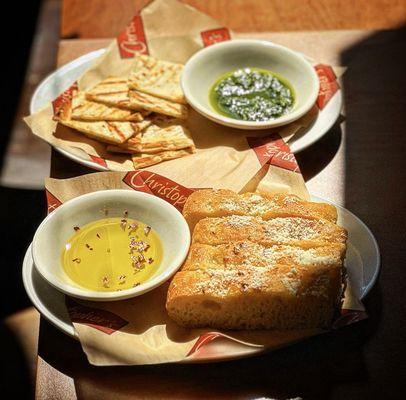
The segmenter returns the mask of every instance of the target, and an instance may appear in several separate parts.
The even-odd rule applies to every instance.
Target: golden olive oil
[[[74,233],[65,246],[62,253],[62,264],[67,275],[78,285],[95,291],[114,291],[132,288],[144,282],[154,275],[157,270],[162,259],[162,245],[156,232],[150,227],[141,222],[127,218],[106,218],[89,223],[82,227],[74,227]]]

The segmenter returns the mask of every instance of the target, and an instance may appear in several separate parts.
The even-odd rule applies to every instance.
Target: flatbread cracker
[[[71,102],[64,102],[57,111],[54,117],[59,123],[82,133],[89,137],[105,143],[114,144],[121,144],[140,131],[138,124],[143,124],[144,120],[138,123],[134,122],[101,121],[76,121],[71,119],[72,111],[72,106]]]
[[[119,107],[129,109],[134,109],[130,104],[130,100],[128,94],[128,87],[126,79],[120,78],[111,77],[104,80],[99,83],[94,87],[90,90],[85,93],[86,99],[104,104],[111,106]],[[137,107],[136,110],[140,110],[140,107]]]
[[[128,94],[130,99],[129,106],[133,109],[143,109],[154,112],[170,116],[181,119],[186,119],[188,114],[186,106],[181,104],[162,99],[139,91],[134,90],[130,90]]]
[[[154,165],[164,161],[170,160],[183,157],[192,154],[194,151],[191,149],[182,149],[184,150],[166,151],[154,154],[148,154],[138,153],[133,155],[132,159],[135,169],[142,168]]]
[[[128,84],[130,88],[161,98],[174,102],[186,104],[186,101],[180,85],[180,76],[183,69],[183,65],[160,60],[147,55],[138,55],[135,60],[128,80]]]
[[[108,146],[107,150],[112,152],[125,153],[132,153],[136,152],[152,154],[170,150],[179,150],[187,148],[195,149],[194,143],[187,128],[180,124],[178,120],[166,121],[161,123],[156,119],[152,119],[152,121],[157,123],[151,125],[145,130],[129,139],[128,141],[118,146]]]
[[[71,118],[72,120],[87,121],[134,121],[138,122],[144,120],[142,113],[130,110],[108,105],[86,99],[86,95],[83,91],[79,91],[74,94],[72,100],[72,111]]]
[[[105,143],[119,144],[124,142],[134,135],[137,130],[133,128],[136,123],[128,122],[106,121],[91,121],[59,120],[60,123],[66,126],[74,129],[84,134],[89,137]]]

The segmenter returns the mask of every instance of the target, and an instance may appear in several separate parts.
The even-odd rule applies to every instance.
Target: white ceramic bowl
[[[172,276],[181,265],[186,257],[190,244],[190,234],[188,226],[181,213],[174,207],[165,201],[153,195],[129,190],[105,190],[91,193],[75,198],[63,204],[45,218],[38,228],[33,238],[32,252],[34,263],[37,270],[52,286],[69,295],[84,299],[102,301],[122,300],[140,295],[151,290],[160,285]],[[108,217],[122,217],[124,210],[128,210],[129,218],[133,218],[149,225],[157,232],[161,240],[163,248],[163,257],[156,273],[147,281],[136,287],[120,291],[108,292],[98,292],[78,286],[67,275],[62,267],[61,258],[62,251],[66,243],[73,233],[73,226],[81,226],[99,219],[105,218],[103,211],[106,207],[109,211]]]
[[[218,43],[210,46],[199,51],[190,58],[186,64],[181,77],[181,85],[188,103],[199,113],[216,122],[224,125],[242,129],[266,129],[287,124],[296,120],[309,111],[316,101],[319,90],[319,82],[318,77],[313,67],[302,55],[287,48],[268,41],[258,40],[241,39]],[[293,109],[287,114],[272,120],[260,122],[238,120],[224,116],[214,110],[209,101],[209,92],[216,80],[225,73],[245,67],[253,67],[267,69],[286,79],[294,89],[295,95],[295,103]]]

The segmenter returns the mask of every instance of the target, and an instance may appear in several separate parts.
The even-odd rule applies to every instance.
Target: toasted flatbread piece
[[[134,126],[137,123],[110,121],[86,121],[64,120],[60,120],[59,122],[64,125],[74,129],[84,134],[89,137],[105,143],[112,143],[116,144],[124,142],[134,135],[135,131]]]
[[[56,120],[61,124],[85,134],[87,136],[102,142],[113,144],[118,144],[123,143],[139,131],[137,124],[142,124],[144,121],[138,123],[134,122],[101,121],[77,121],[71,119],[72,111],[72,106],[71,102],[65,102],[58,110],[54,118]]]
[[[89,91],[86,91],[86,99],[89,100],[98,102],[112,106],[121,107],[125,108],[130,109],[129,105],[128,88],[126,79],[118,78],[111,77],[104,80],[99,83]]]
[[[142,109],[166,115],[181,119],[186,119],[188,114],[186,106],[181,104],[162,99],[139,91],[133,90],[128,91],[129,99],[129,107],[133,109]]]
[[[71,120],[89,121],[134,121],[138,122],[143,120],[143,116],[142,113],[105,104],[92,101],[86,99],[86,95],[83,91],[79,91],[74,94],[72,100],[72,109]]]
[[[128,84],[130,88],[161,98],[175,102],[187,104],[180,85],[180,76],[183,69],[183,65],[160,60],[159,60],[147,55],[141,55],[136,57],[129,77]]]
[[[183,157],[191,154],[195,151],[192,149],[182,149],[184,150],[166,151],[154,154],[146,154],[140,153],[134,154],[132,158],[135,169],[151,166],[159,163],[165,161]]]
[[[173,123],[164,123],[159,125],[153,124],[121,145],[117,146],[110,146],[106,149],[109,151],[123,153],[134,153],[136,152],[152,154],[172,150],[179,150],[187,148],[191,148],[194,149],[194,143],[188,130],[177,120],[173,120]]]

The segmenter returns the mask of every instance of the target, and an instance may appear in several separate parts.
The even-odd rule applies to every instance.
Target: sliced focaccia
[[[325,203],[307,202],[294,195],[288,194],[278,194],[270,196],[264,195],[257,193],[247,193],[240,195],[230,190],[226,190],[222,189],[218,190],[207,189],[197,191],[190,195],[182,211],[192,231],[198,221],[203,218],[210,217],[217,217],[233,215],[240,215],[259,216],[265,219],[288,216],[295,217],[322,218],[335,223],[337,219],[337,212],[334,206]]]
[[[180,325],[188,328],[209,327],[219,329],[276,329],[281,330],[311,328],[326,328],[330,325],[341,296],[341,266],[333,266],[321,264],[311,267],[293,264],[278,264],[271,268],[264,268],[253,266],[243,266],[231,269],[208,268],[203,270],[182,270],[176,274],[169,287],[166,308],[170,317]]]
[[[275,245],[265,246],[257,243],[246,241],[215,245],[196,243],[192,246],[186,261],[182,267],[182,270],[212,269],[216,268],[229,270],[235,268],[250,266],[265,268],[273,268],[279,264],[300,265],[304,266],[327,265],[341,267],[345,254],[346,246],[342,243],[335,243],[317,247],[305,248],[288,245]]]
[[[194,228],[193,237],[193,243],[199,243],[215,245],[239,241],[250,241],[267,246],[277,244],[287,244],[307,248],[317,246],[323,246],[330,243],[345,243],[347,238],[347,232],[342,228],[326,220],[318,219],[320,220],[297,217],[279,217],[268,220],[263,220],[257,217],[232,215],[232,216],[217,218],[206,218],[199,221]]]
[[[183,212],[190,225],[195,225],[192,236],[192,244],[187,258],[180,272],[176,273],[169,287],[166,306],[169,316],[180,325],[188,328],[209,327],[217,329],[317,329],[329,327],[341,303],[344,286],[343,281],[345,276],[343,265],[346,248],[347,231],[333,222],[337,216],[332,206],[302,201],[296,197],[282,194],[270,197],[253,193],[241,195],[225,190],[215,191],[203,190],[190,195]]]

